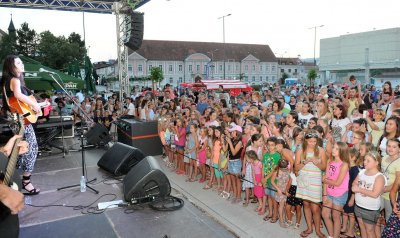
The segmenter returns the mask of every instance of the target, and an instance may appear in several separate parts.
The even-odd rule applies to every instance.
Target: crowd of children
[[[230,200],[232,204],[242,203],[246,207],[252,202],[256,203],[255,212],[267,222],[278,223],[284,229],[299,229],[303,211],[307,229],[300,232],[300,237],[306,237],[315,232],[318,237],[354,237],[359,229],[361,237],[399,237],[400,212],[397,196],[400,180],[400,121],[399,117],[400,97],[386,83],[382,91],[376,95],[376,100],[371,96],[373,88],[368,88],[363,92],[354,77],[350,79],[350,86],[346,88],[336,88],[331,85],[317,89],[293,88],[281,92],[279,88],[272,87],[262,92],[256,92],[227,99],[224,93],[204,92],[194,95],[190,92],[183,95],[173,104],[179,104],[179,110],[171,109],[171,102],[164,102],[165,111],[158,115],[160,132],[166,155],[164,159],[168,166],[178,174],[187,177],[186,181],[204,183],[204,190],[215,190],[222,198]],[[382,101],[378,95],[390,93],[391,101]],[[365,99],[371,99],[367,106]],[[326,235],[321,228],[326,227]]]

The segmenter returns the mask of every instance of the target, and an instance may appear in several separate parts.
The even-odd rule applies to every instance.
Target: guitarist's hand
[[[32,108],[36,113],[41,111],[41,106],[37,103],[35,103],[33,107],[32,105]]]
[[[8,156],[11,154],[14,144],[17,139],[22,138],[22,135],[15,135],[11,138],[10,138],[6,145],[3,148],[3,152]],[[19,150],[19,154],[23,154],[27,152],[29,144],[25,141],[20,141],[18,144]]]
[[[24,197],[22,193],[18,191],[12,189],[2,184],[0,184],[0,201],[6,206],[10,209],[12,214],[16,214],[23,209],[24,205]]]

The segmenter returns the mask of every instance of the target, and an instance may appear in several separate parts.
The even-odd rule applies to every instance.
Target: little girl
[[[386,182],[386,178],[380,171],[380,167],[381,159],[378,153],[376,151],[367,153],[364,159],[364,165],[365,169],[361,170],[352,185],[352,189],[355,194],[355,207],[354,212],[357,218],[361,232],[361,237],[380,237],[380,234],[376,234],[375,229],[379,217],[381,204],[381,195],[383,192]]]
[[[360,157],[360,154],[358,150],[354,148],[349,149],[350,161],[350,167],[349,174],[350,178],[349,181],[348,198],[346,203],[344,207],[343,208],[344,210],[341,233],[348,237],[353,237],[355,236],[355,232],[354,228],[355,226],[354,207],[354,201],[355,197],[353,192],[351,188],[353,183],[359,172],[361,168],[359,166],[360,160],[356,160]]]
[[[262,207],[263,203],[262,204],[262,199],[265,194],[264,193],[264,189],[261,180],[262,180],[263,166],[256,152],[252,150],[250,150],[246,152],[246,159],[251,163],[252,171],[252,175],[254,183],[254,195],[258,200],[258,208],[256,209],[257,213],[263,209]]]
[[[290,174],[290,170],[288,167],[288,161],[283,159],[279,159],[278,166],[277,165],[273,172],[271,179],[271,184],[277,191],[275,194],[275,199],[279,204],[278,210],[279,216],[279,223],[281,227],[285,228],[289,227],[289,224],[285,222],[285,216],[284,209],[287,198],[288,191],[290,187],[291,181]]]
[[[349,156],[348,147],[346,143],[342,142],[336,142],[332,150],[332,157],[329,161],[326,167],[326,173],[323,179],[324,186],[323,189],[323,201],[322,216],[324,220],[328,233],[330,237],[339,237],[340,233],[340,218],[343,207],[346,203],[348,195],[349,173]]]
[[[251,192],[254,186],[252,172],[252,165],[251,161],[247,161],[246,157],[245,157],[243,162],[244,166],[242,166],[242,175],[244,175],[244,180],[242,184],[242,186],[245,191],[245,200],[243,204],[243,206],[247,206],[248,205]],[[255,151],[257,155],[259,160],[261,160],[263,153],[263,142],[264,144],[263,136],[260,134],[256,134],[251,136],[251,144],[246,148],[246,152],[251,150]]]
[[[189,172],[187,181],[192,182],[196,181],[197,179],[197,149],[199,145],[198,139],[197,124],[193,123],[189,125],[189,129],[190,133],[187,137],[188,138],[185,149],[190,158],[189,165]]]
[[[203,127],[200,129],[200,133],[198,141],[199,141],[198,152],[197,156],[199,165],[199,169],[201,174],[201,177],[199,182],[202,183],[206,181],[206,171],[205,167],[206,161],[206,149],[208,145],[207,128]]]
[[[210,172],[210,177],[208,182],[203,189],[207,189],[205,190],[212,188],[214,182],[215,176],[213,167],[212,163],[214,139],[215,135],[214,134],[214,126],[211,126],[207,128],[208,138],[206,152],[206,163],[208,168]]]

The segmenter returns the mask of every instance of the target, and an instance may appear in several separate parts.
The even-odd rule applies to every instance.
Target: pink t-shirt
[[[256,162],[252,164],[252,168],[255,175],[260,174],[262,174],[262,165],[261,161],[257,160]]]
[[[334,197],[339,197],[343,195],[345,193],[347,193],[349,184],[349,172],[347,172],[343,181],[341,185],[337,186],[328,185],[326,189],[327,190],[327,194]],[[327,178],[334,181],[338,179],[340,172],[341,166],[343,163],[342,161],[338,162],[333,161],[328,164],[329,168],[328,172],[327,173]]]
[[[178,129],[178,140],[175,140],[175,145],[181,146],[185,146],[186,134],[186,130],[185,128],[182,128]],[[184,132],[182,136],[180,138],[179,135],[183,132]]]

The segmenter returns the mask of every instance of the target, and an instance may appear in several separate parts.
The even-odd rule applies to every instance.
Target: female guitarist
[[[3,109],[10,111],[13,109],[8,104],[8,100],[14,97],[17,100],[29,106],[34,112],[41,112],[41,108],[38,103],[29,96],[31,95],[30,90],[25,87],[25,84],[23,79],[24,67],[23,63],[19,57],[14,55],[10,55],[5,58],[3,67],[1,83],[1,88],[3,95]],[[24,135],[25,139],[29,144],[29,148],[28,152],[20,157],[18,161],[18,167],[22,166],[23,171],[22,188],[27,191],[26,195],[34,195],[39,194],[40,190],[32,185],[30,179],[32,171],[33,171],[38,151],[38,146],[34,130],[31,124],[25,126],[25,131]]]

